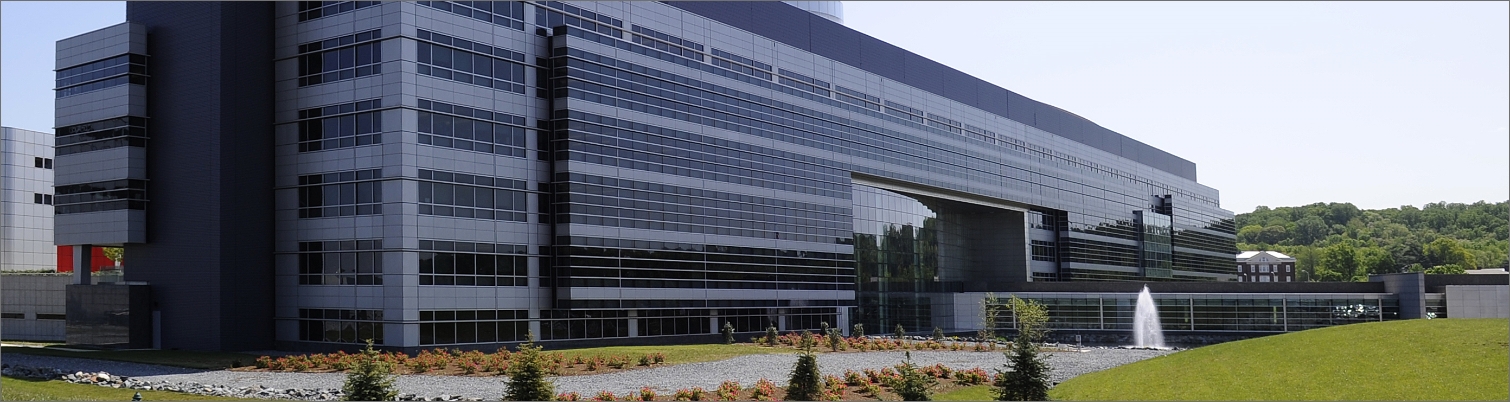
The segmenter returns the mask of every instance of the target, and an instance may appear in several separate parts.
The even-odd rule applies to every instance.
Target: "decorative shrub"
[[[652,364],[652,360],[651,356],[647,354],[648,355],[642,355],[638,360],[638,366],[649,366]]]
[[[605,391],[600,391],[594,396],[592,400],[597,401],[617,401],[617,398],[612,392],[604,390]]]
[[[752,398],[758,401],[774,401],[775,397],[776,387],[774,383],[764,378],[760,378],[752,388],[753,391]]]
[[[738,395],[742,388],[740,384],[736,381],[729,380],[722,382],[716,391],[717,396],[719,401],[733,401],[737,400]]]
[[[990,374],[982,368],[977,367],[971,369],[959,371],[953,374],[953,379],[956,384],[964,386],[980,385],[991,382]]]
[[[639,392],[639,397],[641,401],[653,401],[656,396],[656,392],[652,389],[648,387],[642,387]]]
[[[674,400],[679,401],[703,401],[706,397],[706,391],[699,387],[695,387],[691,389],[682,388],[676,391],[674,395]]]
[[[656,352],[651,354],[652,360],[654,364],[661,364],[666,361],[666,357],[664,353]]]
[[[859,386],[869,382],[863,374],[850,370],[846,370],[844,374],[844,383],[848,385]]]
[[[555,399],[557,401],[581,401],[581,397],[579,393],[575,392],[566,392],[557,395]]]

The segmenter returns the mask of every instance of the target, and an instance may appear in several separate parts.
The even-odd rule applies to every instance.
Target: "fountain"
[[[1146,285],[1138,295],[1136,306],[1134,324],[1134,346],[1138,348],[1144,348],[1165,349],[1163,334],[1156,306]]]

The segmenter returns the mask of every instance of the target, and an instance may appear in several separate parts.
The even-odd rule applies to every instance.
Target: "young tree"
[[[987,341],[994,341],[996,337],[995,331],[997,324],[997,319],[999,312],[999,299],[995,296],[993,292],[987,292],[981,302],[981,310],[982,326],[978,333],[978,338]]]
[[[828,329],[827,340],[831,350],[835,352],[839,351],[843,343],[843,340],[841,330],[837,328]]]
[[[731,322],[726,321],[721,330],[724,336],[725,344],[734,344],[735,340],[734,336],[735,328],[733,327]]]
[[[808,333],[804,332],[803,337],[803,352],[799,354],[798,359],[790,375],[786,396],[786,400],[803,401],[814,401],[818,399],[823,388],[823,380],[816,359],[816,355],[813,353],[809,339]]]
[[[124,249],[121,247],[102,247],[102,253],[106,258],[112,260],[118,267],[124,259]]]
[[[899,322],[896,327],[894,332],[895,332],[894,336],[898,339],[904,338],[907,335],[904,328]]]
[[[1032,401],[1047,400],[1048,396],[1050,367],[1039,355],[1038,344],[1047,334],[1046,324],[1048,317],[1046,307],[1034,301],[1025,301],[1013,295],[1009,302],[1012,312],[1017,316],[1019,335],[1009,351],[1005,352],[1009,360],[1006,372],[998,368],[995,384],[996,399],[1000,401]]]
[[[864,325],[858,323],[853,326],[851,336],[856,337],[865,337],[864,329]]]
[[[534,336],[532,332],[528,332],[526,342],[518,346],[506,373],[508,377],[503,400],[512,401],[551,401],[555,397],[554,384],[546,378],[546,358],[541,352],[542,348],[533,344]]]
[[[905,352],[906,360],[898,369],[901,380],[893,390],[905,401],[930,401],[930,389],[936,384],[936,380],[932,376],[922,372],[910,361],[910,352]]]
[[[379,354],[373,347],[373,341],[368,338],[366,347],[362,352],[355,365],[347,374],[343,390],[345,400],[356,401],[390,401],[396,398],[397,392],[394,388],[395,378],[391,375],[392,369],[389,363],[380,359]]]
[[[945,335],[943,331],[940,327],[935,327],[932,334],[932,339],[935,341],[940,341],[940,342],[944,340]]]
[[[777,338],[779,338],[779,334],[776,325],[772,325],[767,328],[766,333],[766,342],[767,346],[775,346],[777,342]]]

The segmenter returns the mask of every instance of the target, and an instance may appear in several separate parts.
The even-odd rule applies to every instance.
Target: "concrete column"
[[[848,313],[850,309],[841,306],[836,308],[837,310],[836,328],[838,328],[841,333],[848,333],[853,331],[850,326]]]
[[[629,310],[627,313],[627,324],[628,328],[627,333],[629,337],[638,337],[639,335],[638,327],[637,310]]]
[[[86,244],[76,245],[72,247],[73,257],[73,279],[72,284],[83,285],[88,285],[92,284],[91,273],[91,265],[93,245]]]

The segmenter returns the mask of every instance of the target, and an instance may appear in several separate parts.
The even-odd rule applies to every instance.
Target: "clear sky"
[[[1350,202],[1365,210],[1438,202],[1506,201],[1510,193],[1510,2],[848,2],[843,5],[848,26],[1034,99],[1066,109],[1106,127],[1197,163],[1199,183],[1221,190],[1222,207],[1241,214],[1258,206],[1295,206],[1318,202]],[[123,21],[125,8],[121,2],[3,2],[0,6],[0,89],[0,125],[44,131],[52,127],[51,73],[55,40]]]

